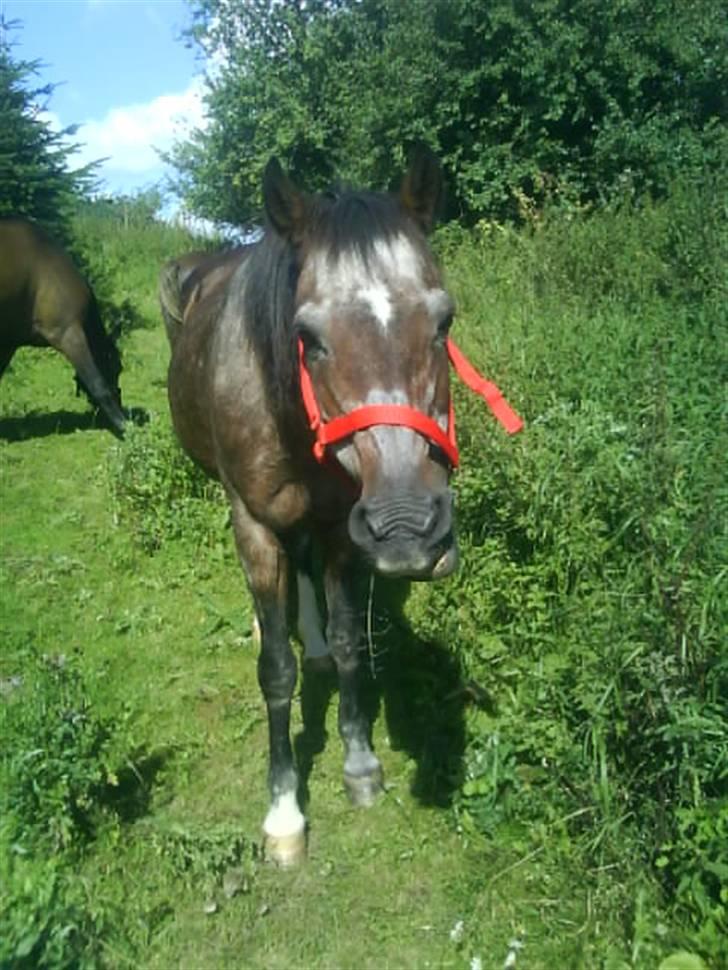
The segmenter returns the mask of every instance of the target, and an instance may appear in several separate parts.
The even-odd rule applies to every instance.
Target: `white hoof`
[[[298,865],[305,861],[307,853],[305,830],[290,835],[276,836],[264,833],[263,851],[265,859],[283,868],[290,868]]]

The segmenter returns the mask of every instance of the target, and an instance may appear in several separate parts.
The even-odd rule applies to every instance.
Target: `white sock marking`
[[[271,805],[264,821],[263,828],[266,835],[277,838],[296,835],[305,828],[305,819],[298,806],[295,792],[287,792],[280,795]]]

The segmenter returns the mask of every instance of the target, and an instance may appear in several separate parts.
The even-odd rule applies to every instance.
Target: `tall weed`
[[[0,774],[0,966],[20,969],[40,967],[94,967],[100,964],[101,940],[108,915],[88,897],[74,869],[102,823],[114,823],[115,759],[124,740],[118,723],[113,726],[96,712],[75,655],[44,656],[29,650],[22,659],[22,674],[10,679],[0,701],[0,727],[4,748]]]
[[[109,463],[109,476],[117,525],[130,532],[135,542],[146,552],[153,553],[167,541],[185,539],[193,543],[210,546],[220,542],[228,513],[221,486],[212,480],[184,454],[168,422],[153,418],[146,426],[130,428],[123,442],[116,446]]]
[[[728,263],[727,193],[713,181],[701,186],[677,185],[667,203],[623,204],[588,216],[551,212],[528,232],[483,224],[469,237],[442,238],[461,317],[455,335],[526,416],[526,430],[519,440],[508,441],[485,421],[481,405],[456,388],[463,469],[455,480],[463,561],[459,575],[446,585],[417,589],[409,609],[417,629],[456,645],[464,668],[493,703],[472,713],[465,785],[456,806],[459,822],[489,832],[503,818],[540,821],[575,812],[571,832],[598,865],[649,866],[707,958],[723,956],[728,928],[723,854],[726,767],[728,672],[722,637],[728,626],[725,591],[726,499],[724,463],[727,441],[723,395],[728,339],[725,267]]]
[[[40,656],[30,653],[24,665],[20,686],[1,704],[2,732],[6,745],[2,766],[2,814],[5,819],[16,819],[16,840],[42,841],[54,849],[65,849],[90,837],[101,802],[100,797],[112,774],[109,759],[111,728],[94,711],[76,662],[72,655]]]

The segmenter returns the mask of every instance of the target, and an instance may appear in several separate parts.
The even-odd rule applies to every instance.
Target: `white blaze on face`
[[[388,288],[380,282],[373,282],[369,287],[361,287],[355,294],[357,301],[366,304],[370,313],[385,331],[392,317],[392,307]]]
[[[434,338],[436,328],[452,309],[452,300],[440,286],[429,287],[425,279],[426,265],[421,253],[404,233],[388,239],[379,239],[372,244],[366,262],[355,249],[334,257],[321,252],[313,256],[310,272],[321,299],[306,302],[298,311],[302,320],[308,321],[325,335],[329,321],[352,310],[362,310],[385,336],[396,322],[398,304],[410,311],[423,306],[432,322]],[[423,436],[408,427],[382,425],[369,429],[385,472],[395,471],[430,446]],[[394,404],[416,406],[433,418],[443,430],[447,430],[448,416],[440,412],[432,413],[436,385],[432,379],[425,392],[425,400],[413,402],[404,388],[386,390],[372,388],[364,401],[341,401],[346,411],[367,404]],[[334,446],[339,461],[356,480],[360,473],[359,458],[350,438]]]
[[[398,290],[407,290],[410,298],[426,300],[427,288],[424,282],[424,265],[422,257],[413,244],[403,233],[388,240],[381,239],[374,242],[366,262],[357,251],[351,251],[334,258],[320,254],[314,267],[314,277],[318,291],[327,296],[320,307],[338,305],[358,304],[363,306],[368,314],[386,331],[394,316],[393,310]]]

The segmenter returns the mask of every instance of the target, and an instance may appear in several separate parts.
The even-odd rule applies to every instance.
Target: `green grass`
[[[375,745],[384,763],[388,792],[371,811],[357,812],[345,800],[333,685],[307,677],[299,686],[293,718],[300,762],[309,766],[310,861],[296,872],[279,872],[260,862],[260,826],[266,807],[266,725],[250,631],[252,614],[223,507],[187,469],[172,447],[165,387],[167,348],[155,305],[155,269],[186,245],[152,228],[112,243],[127,263],[108,268],[145,323],[124,336],[123,399],[150,417],[121,444],[95,426],[64,361],[47,351],[21,351],[0,387],[0,637],[0,730],[6,738],[0,789],[0,965],[145,967],[502,968],[511,949],[519,970],[653,968],[681,949],[697,955],[684,968],[724,965],[725,898],[720,896],[725,724],[718,707],[726,671],[719,635],[725,602],[720,583],[721,444],[715,424],[724,318],[717,292],[715,223],[678,198],[669,219],[663,210],[617,214],[574,225],[557,220],[534,235],[486,230],[470,239],[440,238],[459,309],[456,337],[527,418],[525,435],[509,441],[462,388],[456,390],[463,468],[456,481],[463,562],[458,578],[438,586],[415,585],[404,610],[399,589],[377,584],[377,677],[370,689]],[[41,749],[45,784],[32,788]]]

